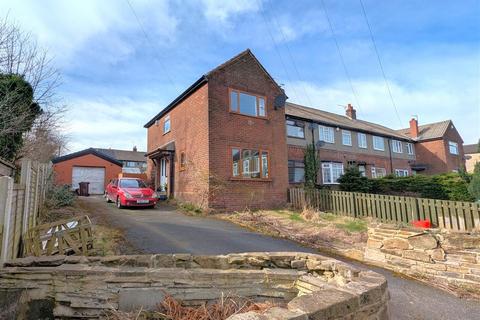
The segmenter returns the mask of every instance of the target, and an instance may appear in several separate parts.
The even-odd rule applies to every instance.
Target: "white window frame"
[[[342,144],[348,146],[352,146],[352,136],[351,131],[347,130],[342,130]]]
[[[319,140],[328,143],[332,143],[332,145],[335,141],[335,136],[334,138],[335,133],[334,132],[334,128],[332,127],[324,126],[320,125],[318,126],[319,134]]]
[[[383,137],[377,136],[372,136],[373,142],[373,149],[376,150],[381,151],[385,151],[385,139]],[[377,142],[378,144],[381,140],[381,146],[378,145]]]
[[[394,172],[395,170],[395,175],[398,177],[405,177],[409,176],[409,170],[405,169],[395,169]]]
[[[359,133],[357,134],[358,140],[358,147],[361,148],[366,149],[368,148],[367,139],[367,135],[364,133]]]
[[[167,115],[165,118],[163,126],[163,133],[165,134],[171,131],[171,124],[170,115]],[[168,122],[168,126],[167,128],[167,124]]]
[[[449,153],[453,155],[457,155],[459,154],[458,147],[458,143],[453,141],[448,141],[449,151]],[[452,152],[452,148],[456,148],[454,150],[454,152]]]
[[[372,178],[381,178],[386,176],[386,170],[385,168],[377,167],[372,167],[371,170]],[[380,171],[379,173],[380,170],[382,174],[379,175]]]
[[[406,145],[407,153],[410,155],[414,155],[414,148],[412,143],[408,143],[407,141]]]
[[[391,140],[392,150],[395,153],[403,153],[403,146],[401,141],[397,140]]]
[[[344,168],[343,163],[333,162],[322,162],[322,167],[321,165],[322,171],[322,183],[326,185],[331,184],[339,184],[338,179],[342,176],[344,172]],[[341,174],[336,177],[336,179],[334,179],[334,172],[339,173],[334,171],[334,170],[338,170],[339,169],[341,170]],[[329,178],[331,178],[331,181],[326,181],[325,169],[326,170],[328,170]]]

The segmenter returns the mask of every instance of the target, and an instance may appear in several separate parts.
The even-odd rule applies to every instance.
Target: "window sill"
[[[235,181],[252,182],[270,182],[274,181],[270,178],[244,178],[230,177],[229,180],[231,181]]]
[[[326,183],[324,182],[321,184],[326,185],[338,185],[341,183]]]
[[[301,137],[289,136],[287,135],[288,138],[298,139],[301,140],[305,140],[305,137]]]
[[[166,132],[163,132],[163,135],[165,135],[171,132],[171,130],[170,130]]]
[[[264,120],[268,120],[268,117],[266,116],[257,116],[245,114],[239,112],[231,111],[230,109],[229,113],[231,114],[247,117],[257,119]]]

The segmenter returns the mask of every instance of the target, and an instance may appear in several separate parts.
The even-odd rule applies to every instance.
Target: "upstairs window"
[[[407,153],[410,155],[414,155],[414,148],[412,143],[406,143]]]
[[[259,117],[266,117],[266,110],[265,97],[250,94],[236,90],[230,89],[230,111],[242,114]]]
[[[392,145],[392,149],[394,153],[401,153],[403,152],[402,147],[402,142],[397,140],[393,140],[391,141]]]
[[[319,140],[322,141],[329,143],[334,143],[334,130],[332,127],[320,126],[319,127]]]
[[[269,178],[269,161],[268,152],[264,150],[242,149],[236,148],[232,148],[232,176],[238,178],[252,178],[257,179],[264,178]]]
[[[373,136],[373,147],[375,150],[384,151],[385,149],[384,142],[384,138],[382,137],[377,136]]]
[[[351,132],[347,130],[342,130],[342,143],[343,145],[352,146],[352,141]]]
[[[305,137],[304,123],[300,121],[292,120],[286,120],[287,132],[287,136],[290,137],[299,138],[304,139]]]
[[[367,138],[366,134],[362,133],[358,133],[358,147],[366,149],[367,147]]]
[[[165,117],[163,129],[164,134],[165,134],[169,132],[170,132],[171,126],[170,120],[170,116],[169,115]]]
[[[458,149],[458,143],[451,141],[448,142],[449,146],[449,150],[450,154],[457,155],[459,154]]]

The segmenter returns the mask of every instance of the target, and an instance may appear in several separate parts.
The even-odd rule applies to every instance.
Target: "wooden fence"
[[[22,237],[28,229],[37,225],[38,214],[45,198],[46,191],[51,175],[50,165],[37,163],[30,160],[22,160],[21,167],[20,180],[18,184],[14,182],[14,178],[5,176],[0,177],[0,266],[7,260],[16,258],[21,256],[23,250]]]
[[[480,204],[476,203],[409,197],[350,192],[319,189],[310,190],[306,190],[302,188],[291,188],[289,191],[289,200],[295,208],[301,209],[307,206],[326,212],[354,217],[370,217],[383,222],[403,223],[407,224],[414,220],[430,220],[433,225],[442,228],[457,230],[465,230],[480,229]]]

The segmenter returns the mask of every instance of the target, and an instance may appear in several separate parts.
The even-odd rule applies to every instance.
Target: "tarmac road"
[[[85,208],[96,215],[100,215],[113,226],[123,230],[127,241],[135,248],[145,253],[180,253],[203,254],[222,254],[239,252],[284,251],[296,251],[317,253],[328,255],[313,249],[304,247],[292,241],[270,237],[247,230],[229,222],[207,217],[191,217],[178,212],[174,208],[161,205],[154,209],[118,209],[112,204],[107,204],[103,198],[97,197],[87,197],[80,200]],[[362,264],[357,262],[347,261],[359,268],[365,268],[378,272],[387,278],[391,299],[389,307],[392,320],[476,320],[480,319],[480,302],[460,299],[450,294],[417,281],[396,276],[390,271]],[[334,257],[339,260],[346,261],[344,258]]]

